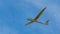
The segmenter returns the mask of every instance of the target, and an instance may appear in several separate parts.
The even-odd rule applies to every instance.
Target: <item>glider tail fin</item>
[[[46,25],[48,25],[49,20],[47,20],[45,24]]]
[[[45,23],[41,22],[36,21],[38,22],[36,23],[45,24],[43,25],[48,25],[49,20],[48,19]]]

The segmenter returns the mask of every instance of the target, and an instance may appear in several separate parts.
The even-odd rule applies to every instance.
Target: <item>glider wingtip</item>
[[[48,6],[45,6],[45,10],[47,7]]]

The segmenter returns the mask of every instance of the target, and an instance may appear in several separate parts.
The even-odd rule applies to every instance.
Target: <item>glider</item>
[[[26,26],[35,22],[43,24],[45,23],[39,22],[37,21],[40,16],[41,16],[44,11],[45,11],[46,7],[42,9],[34,19],[30,18],[26,19],[30,21],[26,24],[24,25]],[[48,25],[48,19],[45,24],[46,25]]]

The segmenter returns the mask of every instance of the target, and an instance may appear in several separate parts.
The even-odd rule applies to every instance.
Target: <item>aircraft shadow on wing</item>
[[[34,19],[30,18],[26,19],[30,21],[26,24],[24,25],[26,26],[35,22],[42,24],[48,25],[49,20],[48,20],[44,23],[37,21],[40,16],[41,18],[41,16],[47,7],[44,7],[37,15]]]

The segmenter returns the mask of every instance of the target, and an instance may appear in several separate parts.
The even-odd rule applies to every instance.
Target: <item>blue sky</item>
[[[60,0],[0,0],[0,34],[60,34],[60,9],[59,11],[60,7],[59,8],[60,5],[60,1],[59,3]],[[38,22],[39,21],[45,22],[48,18],[50,21],[49,20],[49,25],[47,25],[47,26],[36,23],[34,23],[28,26],[24,26],[24,23],[25,25],[28,21],[27,22],[26,18],[33,18],[38,14],[40,10],[44,8],[46,5],[47,7],[47,8],[40,18],[39,18]]]

